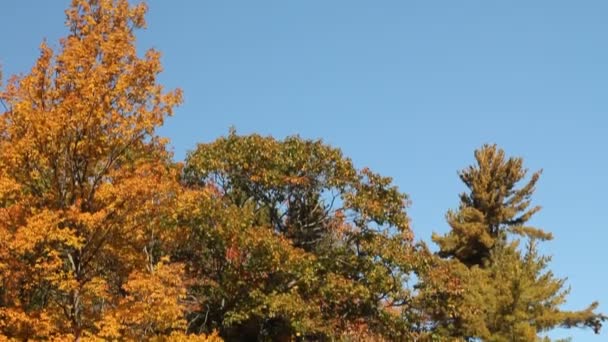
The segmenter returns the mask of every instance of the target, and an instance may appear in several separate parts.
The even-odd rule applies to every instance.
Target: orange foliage
[[[0,335],[21,340],[30,339],[80,340],[101,337],[117,337],[114,332],[137,339],[162,331],[183,330],[184,324],[180,301],[185,297],[181,282],[182,266],[167,263],[161,242],[171,237],[169,209],[179,194],[178,171],[169,163],[170,157],[164,147],[165,141],[154,134],[155,129],[181,100],[181,91],[165,93],[155,79],[161,69],[159,52],[150,50],[141,58],[136,53],[134,30],[145,26],[144,15],[147,9],[143,4],[132,6],[125,0],[74,0],[66,12],[69,35],[61,41],[57,52],[43,42],[36,65],[24,77],[12,77],[0,96],[8,109],[0,115],[0,306]],[[124,310],[135,311],[126,316]]]

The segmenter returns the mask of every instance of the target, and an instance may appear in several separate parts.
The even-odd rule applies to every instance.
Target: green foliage
[[[442,262],[452,264],[451,271],[456,279],[462,279],[458,292],[450,291],[445,282],[437,281],[433,278],[423,279],[423,289],[434,289],[433,295],[440,295],[432,311],[436,328],[447,336],[481,338],[485,341],[536,341],[540,339],[539,334],[558,326],[567,327],[591,327],[597,334],[606,316],[596,313],[597,303],[591,304],[587,309],[580,311],[564,311],[560,309],[569,291],[564,288],[565,280],[557,278],[547,269],[550,258],[538,254],[537,242],[550,239],[551,235],[541,230],[525,225],[532,215],[540,211],[540,206],[529,209],[531,196],[540,173],[536,172],[523,187],[517,189],[517,183],[525,178],[526,172],[521,158],[505,159],[503,151],[495,146],[485,145],[475,153],[477,164],[462,171],[459,176],[471,191],[460,196],[461,201],[459,211],[448,211],[447,218],[452,230],[442,237],[436,235],[432,238],[440,246],[439,257],[451,259]],[[517,236],[526,238],[527,244],[523,250],[519,247],[521,239]],[[451,307],[458,307],[451,311],[445,311]],[[428,290],[422,294],[428,295]]]
[[[432,238],[440,247],[439,254],[443,257],[453,257],[470,266],[475,265],[482,265],[489,257],[493,248],[506,242],[508,233],[541,239],[552,239],[550,234],[534,228],[525,226],[526,222],[541,209],[538,205],[529,209],[531,202],[530,198],[540,175],[540,171],[534,173],[529,181],[521,189],[516,186],[525,178],[527,171],[523,166],[523,160],[519,158],[505,158],[504,152],[495,145],[485,145],[474,153],[478,165],[468,167],[459,173],[460,178],[471,192],[460,194],[460,205],[458,211],[448,211],[447,220],[452,229],[447,235],[442,237],[436,235]]]
[[[214,312],[197,312],[208,317],[191,328],[205,330],[219,328],[225,336],[250,335],[259,338],[266,336],[276,338],[282,334],[300,333],[312,337],[339,337],[355,327],[383,336],[406,336],[409,326],[397,323],[401,320],[400,308],[411,300],[411,294],[404,285],[414,267],[412,235],[404,209],[408,199],[392,185],[390,178],[382,177],[366,169],[358,170],[339,151],[320,142],[291,137],[281,141],[256,135],[239,136],[232,132],[229,136],[208,144],[202,144],[189,156],[184,173],[184,182],[191,188],[213,189],[221,203],[221,217],[233,217],[231,228],[209,217],[210,209],[198,210],[199,214],[190,216],[191,220],[213,224],[187,224],[201,230],[196,238],[190,239],[181,252],[207,250],[217,253],[215,261],[203,260],[190,266],[191,271],[205,276],[207,283],[218,284],[213,291],[209,285],[196,295],[202,301],[211,302]],[[221,264],[217,273],[209,272],[211,265]],[[234,258],[239,258],[232,266],[227,264]],[[192,260],[190,255],[184,261]]]

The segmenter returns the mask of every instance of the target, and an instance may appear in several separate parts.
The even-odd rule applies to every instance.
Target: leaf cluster
[[[469,192],[461,193],[459,209],[447,213],[449,233],[432,237],[440,249],[434,254],[424,243],[416,243],[406,210],[410,199],[387,178],[367,168],[358,169],[341,151],[322,142],[293,136],[282,140],[258,135],[238,135],[235,130],[212,142],[198,145],[182,164],[174,162],[164,140],[155,131],[181,102],[181,90],[165,91],[156,78],[161,71],[160,54],[152,49],[138,56],[134,31],[145,26],[145,4],[132,5],[126,0],[73,0],[66,13],[68,33],[55,50],[43,42],[38,60],[27,75],[11,78],[0,92],[2,110],[0,118],[0,340],[102,341],[107,340],[191,341],[251,340],[272,341],[306,340],[311,341],[540,341],[543,333],[555,327],[588,327],[598,332],[606,316],[597,313],[597,302],[580,311],[560,310],[570,289],[548,269],[550,258],[538,254],[537,243],[550,239],[552,234],[528,225],[529,219],[541,209],[530,202],[541,172],[536,172],[522,185],[527,173],[521,158],[507,158],[499,147],[488,144],[475,152],[476,164],[459,173]]]

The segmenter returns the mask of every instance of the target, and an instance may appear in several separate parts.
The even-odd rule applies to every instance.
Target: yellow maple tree
[[[125,0],[74,0],[66,12],[69,35],[61,41],[56,51],[44,42],[40,48],[40,55],[31,71],[24,76],[11,78],[0,96],[6,107],[0,118],[0,300],[0,335],[19,340],[36,339],[79,340],[121,336],[136,339],[183,328],[181,266],[169,262],[161,248],[163,239],[169,239],[169,209],[179,194],[178,171],[171,165],[164,141],[155,135],[155,130],[181,101],[181,91],[165,92],[155,79],[161,69],[158,51],[148,50],[141,58],[136,52],[134,30],[145,26],[146,5],[131,5]],[[119,314],[126,309],[133,311],[131,315]]]

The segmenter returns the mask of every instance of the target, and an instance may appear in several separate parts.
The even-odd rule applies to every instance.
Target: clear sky
[[[606,271],[608,240],[608,96],[608,1],[517,0],[503,1],[444,0],[396,1],[321,0],[291,1],[206,0],[176,1],[150,0],[149,29],[139,33],[138,46],[142,49],[152,47],[162,50],[165,70],[160,82],[185,90],[185,103],[160,131],[171,139],[177,160],[199,142],[212,141],[234,125],[239,133],[256,132],[280,137],[295,134],[308,138],[320,138],[340,148],[358,164],[394,178],[400,189],[410,195],[413,203],[409,211],[417,238],[430,242],[431,232],[446,232],[445,211],[458,205],[457,194],[464,189],[455,172],[473,162],[473,150],[484,143],[497,143],[510,154],[524,157],[530,170],[544,169],[534,201],[545,207],[531,223],[554,233],[556,239],[543,245],[543,252],[553,255],[552,268],[558,276],[567,276],[572,290],[567,308],[580,308],[597,299],[608,313],[608,278]],[[0,62],[6,75],[28,71],[36,57],[38,44],[46,37],[53,46],[65,32],[63,12],[69,0],[4,0],[0,7]],[[608,332],[598,336],[584,330],[558,331],[552,336],[572,336],[575,341],[606,341]]]

